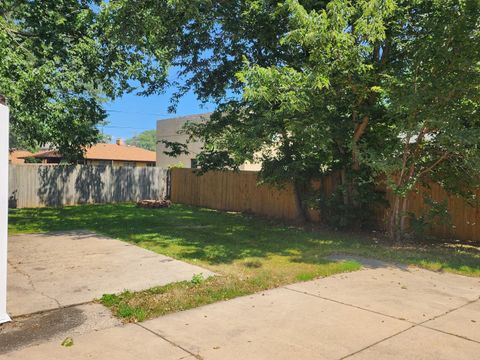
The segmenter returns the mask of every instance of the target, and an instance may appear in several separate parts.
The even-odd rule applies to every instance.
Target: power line
[[[156,130],[153,128],[142,128],[130,127],[124,126],[106,125],[101,125],[102,128],[114,128],[123,129],[140,130]]]
[[[175,116],[171,114],[152,113],[142,112],[135,112],[119,110],[111,109],[107,109],[104,111],[109,112],[117,113],[134,114],[144,115],[161,116],[163,117],[168,116]]]
[[[122,129],[141,130],[152,130],[156,131],[156,129],[142,128],[126,127],[118,126],[114,126],[106,125],[101,127],[103,128],[118,128]],[[166,138],[171,138],[184,137],[187,135],[183,134],[170,134],[168,135],[163,135],[159,136],[163,139]]]
[[[193,115],[203,115],[206,113],[196,114],[188,114],[184,115],[176,114],[168,113],[170,114],[154,113],[146,112],[128,111],[112,109],[105,109],[106,112],[120,113],[131,114],[148,115],[166,117],[170,117],[174,118],[181,117],[185,117]]]

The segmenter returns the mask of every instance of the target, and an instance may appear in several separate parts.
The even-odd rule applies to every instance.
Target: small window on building
[[[124,162],[124,166],[129,167],[136,167],[136,162]]]
[[[197,168],[198,166],[197,159],[193,158],[195,159],[191,159],[190,162],[190,167],[193,168]]]
[[[156,163],[147,163],[147,167],[155,167],[156,165]]]

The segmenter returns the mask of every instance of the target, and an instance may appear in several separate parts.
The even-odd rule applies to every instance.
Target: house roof
[[[34,154],[29,151],[25,150],[14,150],[9,153],[9,159],[13,164],[18,163],[23,163],[25,158],[31,157]]]
[[[133,146],[112,144],[105,144],[96,144],[87,148],[83,158],[90,160],[108,160],[125,161],[148,162],[156,162],[156,153],[148,150]],[[48,150],[50,151],[45,151],[34,154],[33,157],[38,158],[61,158],[61,154],[55,150]]]

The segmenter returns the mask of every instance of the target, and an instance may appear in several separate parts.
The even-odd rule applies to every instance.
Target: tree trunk
[[[369,117],[365,116],[360,123],[356,124],[353,137],[352,140],[352,169],[357,172],[360,168],[360,162],[359,155],[358,142],[363,135],[368,125],[369,121]],[[356,113],[354,113],[354,122],[356,119]]]
[[[394,241],[398,241],[400,240],[399,231],[399,223],[398,218],[399,220],[400,204],[400,198],[398,195],[394,195],[394,199],[393,203],[388,224],[388,233],[390,238]]]
[[[402,239],[405,235],[406,231],[407,220],[408,200],[408,194],[403,197],[402,207],[400,217],[400,225],[399,230],[400,236]]]
[[[304,203],[303,198],[303,191],[305,190],[305,186],[304,186],[298,182],[294,182],[293,187],[295,199],[295,205],[299,219],[302,223],[305,223],[309,221],[308,211],[307,210]]]
[[[346,168],[342,168],[340,172],[342,188],[343,187],[344,189],[342,194],[343,198],[343,204],[348,207],[351,203],[351,187],[348,183],[346,172]]]
[[[390,238],[394,241],[401,241],[404,237],[405,233],[407,229],[407,224],[408,196],[406,195],[403,197],[394,194],[394,200],[388,224],[388,233]]]

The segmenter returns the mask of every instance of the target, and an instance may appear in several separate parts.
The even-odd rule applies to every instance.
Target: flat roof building
[[[161,120],[157,120],[157,146],[156,150],[157,164],[158,167],[167,168],[173,167],[194,168],[196,167],[196,156],[202,151],[203,145],[203,141],[194,141],[187,143],[189,136],[181,131],[187,122],[198,123],[207,121],[212,113],[206,113]],[[175,142],[186,144],[189,154],[183,154],[173,157],[163,153],[168,150],[163,142],[164,141]],[[240,166],[240,170],[260,171],[261,167],[261,164],[257,163],[246,163]]]

